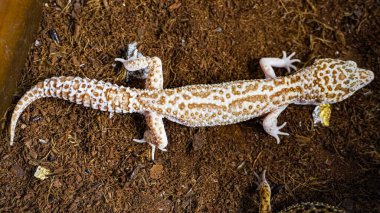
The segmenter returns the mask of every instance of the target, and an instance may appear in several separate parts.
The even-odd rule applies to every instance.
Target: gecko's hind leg
[[[281,125],[282,126],[277,126],[277,119],[280,114],[287,106],[283,106],[271,112],[264,118],[263,125],[264,129],[267,133],[275,138],[278,145],[280,142],[279,135],[284,135],[288,136],[290,134],[283,132],[279,131],[286,125],[286,122]]]
[[[292,63],[299,62],[301,61],[298,59],[293,59],[291,58],[295,55],[294,51],[291,55],[287,56],[285,51],[283,51],[283,57],[281,58],[264,58],[260,59],[260,65],[265,75],[266,79],[276,78],[276,75],[273,69],[273,67],[284,68],[286,68],[289,73],[290,71],[290,69],[298,69]]]
[[[155,153],[155,149],[156,147],[162,151],[166,151],[166,147],[168,143],[166,133],[162,119],[162,116],[155,114],[157,113],[151,112],[147,112],[149,113],[145,113],[145,116],[148,127],[148,130],[145,131],[143,139],[134,139],[135,142],[143,143],[147,143],[152,147],[152,151],[151,155],[153,161],[154,159]]]
[[[168,143],[166,133],[162,119],[162,116],[154,112],[144,112],[148,128],[144,134],[144,138],[139,140],[134,139],[134,141],[139,142],[146,142],[152,146],[152,160],[154,160],[154,156],[156,145],[161,151],[166,151],[166,147]],[[162,62],[158,57],[154,57],[149,59],[148,71],[148,75],[146,81],[145,88],[153,90],[154,89],[163,89],[163,83]]]

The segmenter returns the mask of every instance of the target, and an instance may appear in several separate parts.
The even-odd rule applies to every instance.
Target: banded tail
[[[40,82],[29,90],[18,102],[12,115],[10,129],[10,144],[13,145],[15,130],[18,119],[27,106],[38,99],[46,97],[51,97],[63,99],[75,103],[103,111],[122,113],[140,112],[140,105],[137,100],[136,97],[138,93],[138,89],[133,89],[106,82],[93,79],[74,77],[63,77],[53,77]]]

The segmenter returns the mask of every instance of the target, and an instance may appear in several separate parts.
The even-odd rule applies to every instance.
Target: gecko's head
[[[318,94],[318,103],[335,103],[343,100],[351,96],[357,91],[371,82],[374,78],[374,73],[371,71],[363,69],[357,67],[357,64],[353,61],[344,61],[336,59],[321,59],[314,62],[313,77],[313,87],[317,89],[316,93]]]

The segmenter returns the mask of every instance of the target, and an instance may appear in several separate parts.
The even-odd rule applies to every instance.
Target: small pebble
[[[47,141],[43,139],[39,139],[39,142],[45,144],[47,143]]]
[[[34,45],[36,47],[37,47],[41,46],[41,42],[39,40],[35,40]]]
[[[34,174],[34,177],[38,178],[36,179],[44,180],[48,178],[48,175],[52,174],[50,173],[52,172],[48,169],[41,166],[38,166]]]
[[[150,177],[153,179],[159,179],[161,176],[163,172],[163,165],[156,164],[155,166],[154,164],[150,170]]]

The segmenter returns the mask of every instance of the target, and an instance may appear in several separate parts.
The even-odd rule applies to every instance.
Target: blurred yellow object
[[[329,122],[331,115],[331,105],[329,104],[321,104],[314,109],[313,114],[314,124],[321,123],[323,127],[324,126],[329,126]]]

